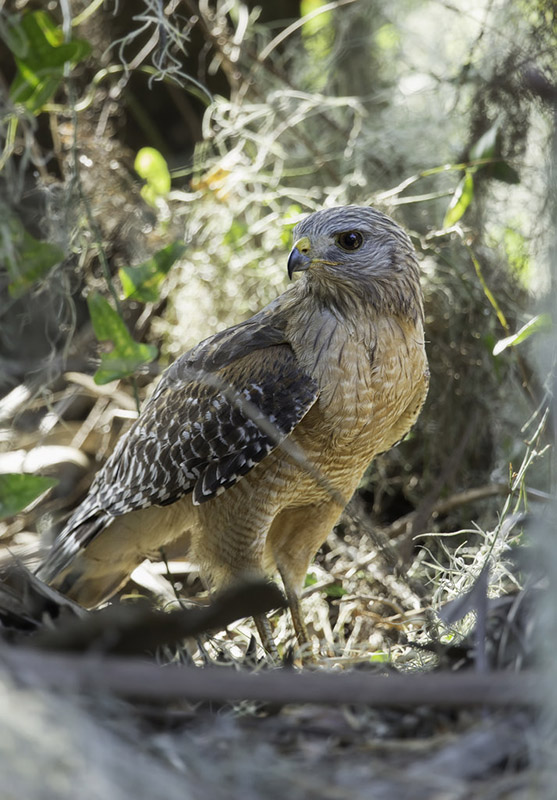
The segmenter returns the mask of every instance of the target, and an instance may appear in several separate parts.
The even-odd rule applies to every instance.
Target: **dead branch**
[[[492,483],[484,486],[474,487],[451,495],[445,499],[435,503],[431,509],[431,517],[444,515],[463,505],[496,496],[503,496],[509,493],[510,489],[507,483]],[[410,529],[418,511],[413,511],[394,521],[384,532],[389,539],[395,539],[399,536],[404,534]],[[552,498],[549,494],[535,489],[525,488],[528,499],[545,503],[551,502]]]
[[[94,650],[98,653],[111,653],[119,655],[139,655],[162,645],[176,644],[185,638],[196,637],[206,632],[221,630],[239,619],[283,607],[287,604],[276,584],[259,581],[233,587],[214,597],[209,606],[197,608],[184,608],[167,612],[154,609],[148,604],[139,603],[114,605],[81,617],[70,617],[53,629],[45,628],[35,633],[31,641],[33,647],[45,650],[84,652]]]

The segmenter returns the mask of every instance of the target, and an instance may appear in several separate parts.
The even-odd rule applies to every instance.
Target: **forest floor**
[[[441,638],[426,593],[417,601],[415,589],[399,576],[396,582],[379,554],[375,558],[375,591],[384,593],[375,599],[359,585],[358,559],[368,560],[373,544],[348,514],[319,556],[304,602],[315,653],[302,659],[293,646],[287,612],[276,612],[272,618],[283,661],[275,664],[257,646],[248,612],[276,608],[283,600],[272,584],[241,587],[214,601],[193,596],[199,586],[194,568],[183,560],[141,567],[118,601],[96,612],[84,612],[33,578],[23,565],[10,561],[5,547],[0,599],[2,630],[0,689],[2,796],[33,798],[189,798],[308,798],[402,800],[518,799],[555,797],[557,766],[551,757],[553,738],[550,718],[544,718],[545,689],[530,660],[539,589],[522,589],[488,601],[475,613],[485,634],[477,646],[478,624],[469,626],[468,635]],[[480,579],[453,616],[468,612]],[[33,534],[22,531],[11,538],[28,546]],[[175,594],[186,587],[191,597],[178,600]],[[391,609],[382,621],[374,606]],[[25,517],[11,523],[25,529]]]

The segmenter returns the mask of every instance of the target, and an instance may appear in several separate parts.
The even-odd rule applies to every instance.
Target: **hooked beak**
[[[290,279],[291,279],[294,272],[307,270],[311,264],[310,249],[310,241],[308,237],[303,237],[296,242],[289,256],[287,265],[288,275]]]

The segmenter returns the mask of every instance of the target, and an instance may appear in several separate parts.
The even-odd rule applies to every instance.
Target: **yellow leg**
[[[301,604],[298,593],[292,587],[285,572],[279,570],[282,578],[296,636],[301,656],[302,661],[306,663],[312,663],[315,659],[302,612]]]
[[[299,598],[307,570],[313,556],[339,517],[342,509],[335,501],[323,504],[284,509],[275,519],[268,535],[272,548],[274,559],[282,579],[298,642],[304,660],[312,660],[311,646],[303,617]]]

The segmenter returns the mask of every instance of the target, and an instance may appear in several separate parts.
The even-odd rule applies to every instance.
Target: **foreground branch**
[[[497,672],[482,674],[469,672],[402,675],[372,675],[353,672],[345,674],[317,672],[296,673],[287,668],[255,673],[239,672],[230,667],[214,668],[194,668],[176,665],[161,666],[138,659],[38,652],[27,648],[4,646],[0,651],[0,662],[19,683],[29,687],[43,687],[70,692],[78,691],[114,693],[121,696],[162,701],[178,700],[224,702],[236,700],[267,702],[275,704],[298,703],[369,705],[376,707],[397,707],[431,705],[439,707],[506,706],[541,705],[546,699],[544,675],[531,672],[517,673]]]

